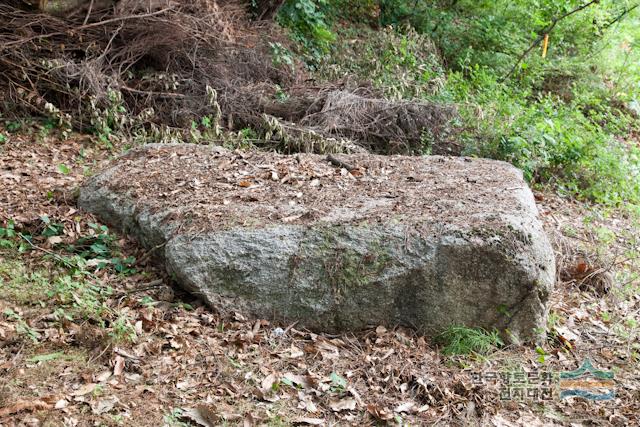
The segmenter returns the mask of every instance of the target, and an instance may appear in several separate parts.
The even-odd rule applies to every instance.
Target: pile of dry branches
[[[354,143],[374,152],[419,152],[427,139],[434,152],[456,152],[448,132],[454,111],[434,104],[384,101],[370,89],[354,93],[331,86],[315,87],[300,84],[305,78],[303,71],[274,65],[268,42],[279,36],[268,22],[249,20],[248,5],[237,1],[198,0],[194,1],[170,0],[48,0],[56,6],[47,11],[26,8],[26,3],[0,2],[3,25],[0,29],[0,89],[5,95],[0,102],[0,111],[4,116],[30,114],[52,116],[71,127],[85,131],[107,128],[124,128],[135,123],[162,125],[187,130],[192,122],[206,116],[214,117],[217,126],[230,131],[249,127],[277,142],[286,142],[286,148],[316,151],[356,151]],[[337,145],[308,144],[309,137],[312,141],[326,139],[338,141]],[[285,100],[277,100],[276,93],[283,90],[289,95]]]

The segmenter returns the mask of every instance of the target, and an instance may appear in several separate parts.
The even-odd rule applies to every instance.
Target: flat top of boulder
[[[230,151],[214,146],[202,146],[190,144],[151,144],[131,151],[118,159],[103,176],[101,185],[116,193],[125,195],[151,211],[172,211],[172,219],[189,218],[184,223],[185,229],[204,231],[227,229],[238,226],[257,227],[280,224],[346,224],[399,222],[420,225],[423,229],[443,224],[466,228],[479,228],[505,226],[505,217],[529,216],[536,211],[533,199],[520,171],[505,162],[459,157],[455,158],[436,156],[419,157],[364,155],[335,155],[347,168],[328,161],[326,156],[309,154],[287,155],[255,151],[250,152]]]

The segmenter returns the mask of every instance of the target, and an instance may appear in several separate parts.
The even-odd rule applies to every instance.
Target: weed
[[[6,130],[11,133],[15,133],[22,129],[23,125],[21,121],[10,121],[5,124],[5,126]]]
[[[125,257],[120,256],[116,243],[116,236],[109,232],[108,226],[91,223],[89,226],[91,231],[90,235],[81,237],[72,244],[66,246],[65,250],[78,256],[75,258],[68,259],[71,263],[76,264],[80,263],[80,268],[84,268],[87,264],[81,260],[90,260],[98,269],[102,269],[111,266],[116,272],[124,274],[133,274],[138,271],[134,268],[136,259],[133,256]]]
[[[284,65],[292,69],[295,65],[294,60],[294,54],[288,49],[278,42],[269,42],[270,47],[274,65],[280,66]]]
[[[57,359],[64,355],[64,353],[62,352],[56,352],[52,353],[44,354],[39,354],[27,359],[27,362],[32,363],[36,363],[45,362]]]
[[[65,175],[67,175],[70,173],[70,169],[67,165],[63,164],[59,164],[57,167],[57,170],[61,173]]]
[[[62,234],[64,230],[64,225],[59,223],[52,223],[50,219],[47,215],[42,215],[40,218],[44,226],[44,228],[40,234],[45,237],[49,237],[58,236]]]
[[[451,326],[435,338],[434,342],[443,347],[442,352],[446,355],[467,355],[471,354],[486,355],[494,351],[503,344],[497,331],[489,332],[480,328],[470,328],[462,326]]]
[[[29,326],[20,314],[11,309],[5,309],[3,313],[7,319],[16,323],[16,333],[26,336],[31,339],[34,343],[38,343],[41,337],[40,333],[39,333]]]
[[[544,364],[546,360],[546,356],[548,356],[548,355],[545,350],[541,347],[537,346],[539,347],[536,347],[535,351],[538,355],[537,361],[542,364]]]
[[[15,221],[9,220],[4,227],[0,227],[0,249],[5,248],[12,248],[15,244],[15,240],[17,236],[15,229]]]
[[[122,314],[113,322],[109,336],[116,342],[132,342],[136,340],[137,336],[135,329],[131,322],[129,316]]]
[[[189,427],[191,424],[181,421],[184,411],[179,408],[173,408],[169,413],[165,414],[163,418],[163,422],[168,426],[173,427]]]

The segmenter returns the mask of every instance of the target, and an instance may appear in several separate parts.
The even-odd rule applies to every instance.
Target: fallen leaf
[[[578,263],[575,269],[577,273],[581,275],[586,273],[589,268],[588,264],[585,262],[583,261]]]
[[[412,402],[405,402],[398,405],[395,409],[394,407],[394,412],[399,413],[405,412],[406,413],[414,413],[416,410],[416,405]]]
[[[346,398],[342,399],[336,400],[331,400],[329,403],[330,408],[335,412],[338,412],[350,410],[354,410],[357,404],[356,400],[352,398]]]
[[[65,399],[61,399],[57,401],[54,407],[56,409],[63,409],[67,407],[69,402]]]
[[[18,413],[24,411],[44,410],[51,409],[51,405],[47,403],[42,400],[33,400],[31,401],[19,400],[14,404],[0,409],[0,417]]]
[[[193,421],[199,425],[206,427],[214,427],[218,425],[221,420],[221,418],[218,414],[215,407],[211,405],[200,405],[195,408],[187,409],[183,410],[181,417],[189,419]]]
[[[181,390],[185,390],[193,388],[199,385],[198,384],[195,380],[194,380],[189,378],[183,381],[178,381],[175,386],[177,389]]]
[[[293,344],[292,344],[290,348],[290,353],[289,357],[292,358],[298,358],[304,356],[304,352]]]
[[[370,405],[367,405],[367,412],[368,412],[373,416],[378,419],[383,420],[389,420],[393,418],[393,414],[386,408],[381,408],[376,405],[372,404],[368,404]]]
[[[247,413],[244,418],[243,421],[243,427],[254,427],[256,424],[256,419],[249,413]]]
[[[261,385],[261,389],[263,392],[267,392],[273,390],[273,386],[277,381],[278,380],[276,375],[272,373],[273,374],[270,374],[262,380]]]
[[[115,358],[114,364],[113,375],[115,376],[119,376],[123,373],[125,365],[125,359],[121,356],[117,355]]]
[[[82,386],[72,393],[72,396],[83,396],[85,395],[93,392],[97,385],[96,383],[87,383]]]
[[[377,336],[384,335],[387,331],[387,329],[383,326],[381,325],[377,327],[375,331]]]
[[[92,412],[97,415],[105,414],[111,411],[119,401],[118,397],[112,396],[112,397],[101,399],[96,402],[96,403],[91,405]]]
[[[50,244],[48,245],[54,246],[54,245],[62,243],[63,240],[62,237],[58,236],[52,236],[48,238],[47,241]]]

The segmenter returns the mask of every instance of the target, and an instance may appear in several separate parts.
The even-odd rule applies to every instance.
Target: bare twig
[[[76,32],[87,29],[106,25],[111,23],[125,21],[135,19],[141,19],[165,13],[171,10],[173,7],[168,7],[158,11],[145,14],[123,16],[109,19],[80,26],[72,29],[71,32]],[[42,34],[24,39],[20,39],[12,42],[5,43],[0,47],[0,51],[5,50],[14,45],[26,43],[32,41],[45,39],[65,34],[65,32],[50,32],[52,33]]]
[[[639,3],[627,8],[626,8],[615,18],[603,26],[604,29],[607,29],[613,25],[620,21],[627,15],[637,8],[640,7],[640,3]]]
[[[56,253],[45,248],[43,248],[31,242],[26,236],[21,233],[17,234],[25,241],[34,249],[41,251],[48,254],[52,256],[57,260],[61,262],[70,268],[76,268],[76,266],[71,263],[67,260]]]

